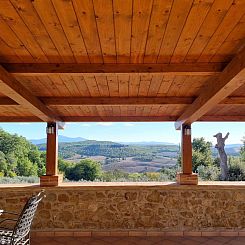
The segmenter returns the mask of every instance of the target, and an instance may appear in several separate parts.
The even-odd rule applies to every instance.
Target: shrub
[[[101,174],[101,167],[100,163],[97,162],[89,159],[85,159],[83,160],[71,167],[69,169],[68,173],[66,173],[66,177],[70,180],[74,180],[77,181],[82,179],[85,180],[89,181],[93,181],[98,178]]]
[[[228,174],[228,180],[231,181],[245,181],[245,163],[241,161],[238,159],[232,159],[231,161],[230,159]]]
[[[165,181],[175,181],[176,179],[176,175],[178,171],[178,167],[174,167],[170,168],[162,168],[160,172],[162,173],[162,179],[165,179]]]
[[[202,166],[198,166],[197,171],[201,180],[210,181],[214,181],[219,180],[220,176],[220,168],[216,166],[206,166],[200,165]]]
[[[23,176],[16,176],[14,177],[0,177],[0,184],[7,184],[24,183],[39,183],[39,178],[36,176],[27,176],[29,177]]]

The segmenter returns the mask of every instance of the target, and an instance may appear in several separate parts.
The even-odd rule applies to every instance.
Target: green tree
[[[213,165],[213,162],[211,149],[212,143],[210,142],[204,141],[206,140],[202,137],[200,138],[194,138],[192,143],[193,149],[192,161],[193,167],[193,172],[197,172],[198,167],[201,166],[209,166]]]
[[[74,167],[69,168],[69,170],[67,174],[67,178],[71,180],[76,180],[74,181],[83,180],[92,181],[99,177],[101,174],[101,167],[100,163],[97,162],[89,159],[86,159],[82,160],[78,163],[73,166]]]
[[[70,173],[72,170],[72,163],[71,163],[60,158],[58,160],[58,166],[59,172],[63,173],[64,177],[67,177]]]
[[[5,155],[1,150],[0,152],[0,171],[1,175],[6,176],[7,174],[8,167],[7,162],[5,156]]]
[[[202,137],[200,138],[194,138],[192,144],[193,151],[192,154],[192,166],[193,172],[197,172],[199,166],[209,166],[213,165],[213,162],[211,149],[212,143],[210,142],[204,141],[206,140]],[[181,166],[181,162],[182,160],[180,155],[177,160],[178,167],[179,166]]]
[[[245,137],[243,137],[242,142],[243,142],[243,146],[242,146],[240,151],[241,159],[244,163],[245,161]]]
[[[41,158],[41,154],[37,147],[29,142],[23,137],[16,134],[13,135],[0,129],[0,158],[1,168],[0,172],[4,173],[4,177],[5,176],[11,177],[16,175],[29,176],[33,176],[42,175],[45,171],[45,161]]]

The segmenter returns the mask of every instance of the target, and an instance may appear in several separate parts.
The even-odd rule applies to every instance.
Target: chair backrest
[[[31,197],[26,203],[22,211],[14,228],[13,233],[13,237],[14,237],[18,240],[27,236],[30,231],[31,225],[36,211],[39,203],[45,195],[43,190],[36,195]]]

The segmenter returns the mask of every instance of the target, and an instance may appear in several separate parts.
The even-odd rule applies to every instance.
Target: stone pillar
[[[40,186],[58,186],[58,184],[62,181],[63,177],[62,175],[58,175],[58,126],[56,122],[52,123],[47,123],[46,134],[47,132],[47,137],[46,158],[46,175],[40,177]]]
[[[197,174],[192,173],[192,149],[191,130],[191,126],[189,125],[182,125],[181,132],[181,138],[182,160],[182,171],[181,173],[177,173],[177,182],[180,184],[193,185],[197,185],[198,183],[198,178]]]

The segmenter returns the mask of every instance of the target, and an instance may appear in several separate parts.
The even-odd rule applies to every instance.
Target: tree
[[[71,163],[60,158],[58,160],[58,168],[61,173],[63,173],[64,177],[67,177],[70,173],[72,170],[71,171],[72,167],[72,163]]]
[[[13,135],[0,129],[0,163],[1,167],[0,168],[0,172],[6,176],[11,177],[16,175],[29,176],[34,176],[41,175],[45,173],[45,161],[41,158],[41,154],[37,147],[31,143],[23,137],[16,134]]]
[[[101,167],[100,163],[97,162],[89,159],[86,159],[82,160],[69,169],[68,173],[66,173],[68,179],[78,181],[78,180],[82,180],[93,181],[100,176],[101,172]]]
[[[192,144],[193,151],[192,156],[192,164],[193,172],[197,172],[199,166],[209,166],[213,164],[211,148],[212,144],[211,142],[207,142],[203,137],[199,138],[194,138]],[[178,161],[178,165],[181,161],[181,157],[179,157],[177,163]]]
[[[7,172],[7,168],[8,168],[7,162],[5,156],[5,155],[1,150],[0,153],[0,171],[1,175],[6,176]]]
[[[229,135],[229,131],[223,139],[222,134],[223,133],[218,133],[215,135],[213,136],[217,138],[217,145],[216,143],[215,147],[218,151],[219,152],[220,160],[221,176],[222,180],[226,180],[228,177],[228,168],[227,159],[227,155],[224,148],[225,148],[225,142]]]
[[[240,150],[241,159],[244,163],[245,161],[245,138],[244,136],[242,140],[243,144],[243,145]]]

